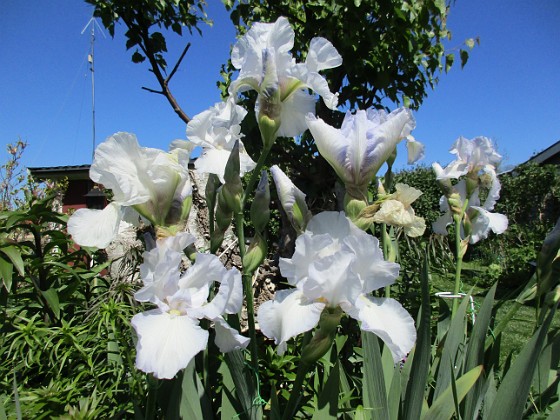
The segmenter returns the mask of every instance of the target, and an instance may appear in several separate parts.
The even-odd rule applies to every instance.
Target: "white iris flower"
[[[239,139],[240,167],[240,176],[254,169],[255,163],[246,152],[241,140],[242,136],[240,124],[248,112],[242,107],[235,104],[232,99],[225,102],[218,102],[212,107],[193,117],[187,126],[187,138],[194,144],[203,148],[203,153],[195,160],[195,166],[198,172],[216,174],[223,184],[225,168],[235,142]]]
[[[184,216],[184,205],[193,192],[188,173],[189,150],[179,148],[167,153],[158,149],[140,147],[134,134],[119,132],[110,137],[98,146],[90,170],[90,178],[95,182],[111,190],[113,194],[113,201],[102,210],[79,209],[68,220],[68,231],[79,245],[106,248],[117,234],[120,222],[125,216],[125,210],[132,209],[153,224],[163,226],[176,223]]]
[[[315,111],[315,97],[308,92],[309,88],[322,97],[326,107],[335,110],[339,99],[329,88],[326,80],[318,71],[340,66],[343,60],[332,44],[324,38],[312,38],[305,63],[296,63],[290,52],[294,44],[294,32],[286,18],[281,17],[274,23],[255,23],[251,28],[233,47],[231,58],[233,66],[239,70],[239,78],[231,85],[230,94],[234,95],[238,92],[255,89],[258,93],[256,114],[263,114],[274,120],[280,120],[280,126],[276,135],[290,137],[301,135],[306,129],[305,114]]]
[[[258,321],[262,331],[268,338],[274,338],[280,354],[285,351],[287,340],[313,328],[318,324],[323,309],[339,307],[350,316],[361,322],[361,329],[377,334],[391,350],[395,361],[403,359],[414,345],[416,334],[413,320],[406,310],[394,299],[375,298],[370,295],[372,291],[393,284],[399,272],[399,265],[385,261],[377,239],[359,229],[341,212],[323,212],[313,217],[307,226],[307,231],[298,237],[293,258],[280,258],[280,271],[296,289],[278,291],[273,301],[266,302],[259,308]]]
[[[456,179],[468,173],[481,171],[489,173],[495,173],[496,168],[502,158],[494,149],[491,140],[485,137],[479,137],[469,140],[463,137],[459,137],[450,149],[450,153],[454,154],[457,158],[444,169],[437,163],[433,163],[432,165],[438,180],[449,179]]]
[[[355,114],[347,113],[340,129],[334,128],[312,114],[307,115],[307,123],[320,153],[329,163],[346,186],[361,191],[366,188],[386,160],[391,156],[396,146],[403,138],[407,138],[415,126],[415,121],[410,111],[404,108],[398,109],[388,114],[384,111],[371,108],[366,111],[358,110]],[[415,152],[409,156],[409,164],[423,157],[423,147],[418,141],[411,141],[411,150]]]
[[[499,197],[500,185],[496,177],[485,201],[482,206],[479,197],[478,188],[469,196],[466,212],[471,224],[471,232],[469,242],[473,244],[488,237],[490,231],[499,234],[504,233],[508,226],[508,220],[506,216],[498,213],[492,213],[491,211]],[[447,226],[453,223],[453,214],[446,197],[442,196],[440,200],[440,210],[445,213],[435,221],[432,226],[434,233],[447,235]],[[460,200],[459,205],[464,206],[467,195],[466,181],[463,179],[454,186],[454,190],[459,194]],[[466,236],[462,233],[462,237]]]
[[[132,320],[132,324],[138,336],[136,367],[161,379],[169,379],[174,377],[178,371],[186,367],[195,355],[206,347],[209,335],[208,331],[199,326],[199,320],[205,318],[213,321],[216,334],[215,342],[222,353],[247,347],[249,339],[242,336],[227,324],[222,315],[238,313],[241,308],[243,298],[241,276],[238,270],[234,268],[227,270],[215,255],[198,253],[194,264],[182,275],[180,269],[183,249],[194,241],[194,236],[184,233],[158,241],[158,246],[144,255],[144,263],[140,266],[144,287],[135,294],[136,300],[154,303],[158,308],[135,315]],[[208,301],[209,295],[215,281],[220,285],[218,291],[212,300]]]

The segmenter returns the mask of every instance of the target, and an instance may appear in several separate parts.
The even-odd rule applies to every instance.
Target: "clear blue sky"
[[[473,50],[468,64],[462,71],[458,66],[442,77],[438,86],[429,95],[421,109],[415,113],[418,128],[412,134],[427,145],[426,164],[436,161],[445,164],[451,160],[448,150],[459,134],[469,138],[482,134],[495,140],[508,165],[521,163],[560,139],[560,2],[556,0],[458,0],[452,7],[448,24],[454,35],[449,47],[460,46],[466,38],[479,36],[482,44]],[[30,143],[22,162],[27,166],[77,165],[91,162],[91,81],[87,58],[90,46],[89,32],[80,34],[93,13],[90,6],[78,0],[37,1],[3,0],[0,10],[0,84],[2,92],[0,102],[0,144],[6,144],[20,137]],[[97,34],[95,46],[96,118],[97,143],[118,130],[136,133],[142,145],[166,149],[170,141],[185,137],[185,127],[162,96],[141,90],[142,86],[158,88],[146,64],[131,64],[131,51],[126,51],[122,28],[118,27],[114,39]],[[220,65],[227,60],[235,35],[224,8],[218,0],[209,0],[208,16],[216,22],[212,28],[204,27],[203,37],[169,38],[170,62],[179,54],[186,43],[191,40],[192,45],[182,66],[170,84],[174,94],[187,113],[192,116],[206,109],[220,99],[217,87]],[[3,146],[0,157],[3,162],[6,157]]]

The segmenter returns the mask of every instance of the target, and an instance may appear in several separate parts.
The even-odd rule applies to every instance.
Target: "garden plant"
[[[316,101],[335,113],[340,95],[332,90],[324,74],[342,65],[344,58],[326,37],[296,41],[308,45],[304,56],[292,55],[296,35],[288,19],[283,16],[272,22],[254,22],[232,48],[231,63],[236,70],[224,100],[187,120],[187,141],[175,140],[168,151],[142,147],[133,133],[116,132],[97,147],[90,171],[91,179],[111,192],[111,200],[103,210],[79,209],[69,217],[51,210],[52,196],[32,200],[27,208],[3,212],[0,218],[0,267],[2,275],[1,418],[80,418],[289,419],[293,418],[404,419],[510,419],[560,416],[558,371],[560,335],[552,325],[560,297],[558,283],[560,224],[548,234],[537,259],[535,273],[522,284],[509,312],[496,318],[495,285],[490,285],[474,311],[470,291],[463,291],[463,259],[471,247],[509,229],[507,215],[494,211],[502,189],[496,169],[501,159],[488,137],[458,138],[451,146],[452,162],[444,168],[436,163],[431,166],[441,195],[438,215],[427,223],[414,209],[423,191],[396,180],[391,167],[404,146],[411,164],[429,152],[411,135],[416,125],[412,111],[404,106],[390,112],[368,106],[347,111],[343,117],[327,121],[316,114]],[[319,210],[291,178],[290,163],[275,161],[274,146],[285,137],[302,143],[310,135],[318,152],[305,158],[310,162],[326,162],[332,170],[329,207]],[[274,298],[257,304],[255,293],[262,262],[279,254],[280,231],[270,232],[270,218],[279,212],[293,240],[291,254],[279,256]],[[501,338],[522,304],[534,304],[533,332],[517,354],[502,355]],[[114,261],[103,261],[103,253],[123,228],[136,225],[143,247],[115,268]],[[195,146],[203,148],[194,165],[196,174],[206,180],[203,206],[193,209],[193,183],[188,165]],[[444,263],[452,274],[453,288],[440,297],[432,294],[431,279],[442,272]],[[196,209],[208,222],[208,238],[198,238],[188,229],[188,218]],[[401,286],[412,279],[418,284],[417,306],[406,300]],[[258,129],[258,140],[245,135],[243,121],[253,112]],[[223,261],[224,245],[234,241],[239,261]],[[416,251],[416,261],[404,256],[405,246]]]

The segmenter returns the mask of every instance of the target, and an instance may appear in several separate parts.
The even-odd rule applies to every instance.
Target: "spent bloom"
[[[68,220],[68,231],[79,245],[106,248],[117,234],[120,223],[127,214],[136,213],[142,216],[154,225],[166,226],[178,223],[186,217],[190,206],[192,190],[188,173],[189,151],[181,148],[175,149],[168,153],[158,149],[140,147],[134,134],[119,132],[110,137],[97,147],[90,170],[90,178],[97,183],[111,190],[113,194],[113,201],[102,210],[79,209]]]
[[[312,114],[307,115],[307,123],[317,145],[319,152],[329,163],[343,182],[351,195],[361,198],[366,188],[382,165],[391,155],[400,141],[408,137],[415,126],[415,121],[410,111],[404,108],[400,108],[388,114],[384,111],[371,108],[367,110],[358,110],[355,114],[347,113],[340,129],[334,128]],[[411,141],[414,153],[409,156],[409,164],[422,157],[423,147],[417,141]]]
[[[258,94],[256,112],[262,130],[262,116],[272,123],[274,135],[291,137],[299,135],[306,130],[305,115],[315,110],[315,97],[308,92],[309,88],[322,97],[326,107],[335,110],[338,100],[337,95],[331,92],[325,79],[318,71],[340,66],[343,60],[332,44],[324,38],[312,38],[305,63],[297,63],[290,52],[294,44],[294,32],[287,19],[281,16],[275,23],[255,23],[244,36],[240,38],[233,48],[231,58],[233,66],[239,70],[239,77],[231,86],[230,91],[231,95],[248,90],[255,90]]]
[[[195,166],[198,172],[216,174],[224,184],[224,174],[226,165],[235,143],[239,140],[240,175],[253,170],[256,164],[246,152],[241,140],[243,136],[240,125],[247,112],[243,107],[235,104],[233,100],[219,102],[202,113],[196,115],[187,125],[187,138],[194,144],[203,148],[203,153],[195,160]]]
[[[341,310],[360,322],[363,330],[373,332],[383,340],[392,352],[395,361],[403,359],[413,346],[417,335],[412,318],[398,302],[392,299],[375,298],[370,295],[371,291],[393,284],[399,272],[399,265],[385,261],[377,239],[359,229],[341,212],[323,212],[313,217],[307,226],[307,230],[296,240],[295,252],[291,259],[281,258],[279,266],[282,274],[295,289],[278,291],[273,301],[266,302],[259,308],[258,319],[262,331],[266,336],[275,340],[280,354],[285,351],[287,340],[311,329],[319,324],[322,312]]]
[[[395,192],[384,197],[379,209],[373,217],[373,221],[377,223],[385,223],[392,226],[402,227],[406,235],[413,237],[421,236],[425,230],[425,220],[415,214],[412,204],[422,193],[421,191],[402,183],[397,183]]]
[[[172,237],[159,240],[157,247],[144,254],[144,262],[139,269],[145,286],[134,295],[138,301],[154,303],[158,308],[134,315],[132,324],[138,336],[136,364],[137,368],[162,379],[169,379],[175,376],[178,371],[186,367],[195,355],[207,347],[209,332],[199,326],[199,320],[204,318],[212,321],[216,334],[215,342],[222,353],[246,347],[249,340],[241,335],[227,324],[222,315],[239,313],[242,303],[242,291],[241,276],[238,270],[234,268],[227,270],[215,255],[198,253],[196,257],[196,262],[181,275],[180,268],[183,249],[194,241],[194,237],[186,232]],[[212,300],[208,301],[210,291],[216,281],[219,285],[218,291]]]

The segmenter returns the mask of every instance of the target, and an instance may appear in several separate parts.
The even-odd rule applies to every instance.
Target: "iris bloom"
[[[508,220],[506,216],[498,213],[491,212],[499,196],[500,185],[497,179],[492,185],[485,201],[482,206],[479,197],[478,188],[469,196],[466,212],[471,227],[471,231],[469,241],[472,244],[476,243],[483,239],[487,238],[491,230],[498,235],[502,233],[508,228]],[[434,233],[447,235],[447,226],[453,223],[453,214],[446,197],[442,196],[440,200],[440,210],[445,213],[435,221],[432,226]],[[458,205],[464,208],[467,197],[467,189],[465,180],[461,180],[454,186],[454,190],[460,198]],[[465,237],[464,232],[462,232],[462,237]]]
[[[415,215],[414,209],[412,207],[412,203],[423,193],[420,191],[403,183],[396,183],[396,192],[385,197],[382,202],[380,208],[373,217],[373,221],[377,223],[385,223],[394,226],[402,227],[406,235],[413,237],[421,236],[424,232],[426,227],[424,219]]]
[[[416,336],[413,319],[401,305],[393,299],[375,298],[370,295],[372,291],[392,284],[399,273],[399,265],[385,261],[377,239],[359,229],[341,212],[323,212],[313,217],[307,226],[307,230],[296,240],[295,253],[291,259],[281,258],[279,266],[282,274],[295,289],[277,291],[273,301],[266,302],[259,308],[258,319],[261,330],[266,336],[275,340],[280,355],[285,351],[287,340],[313,328],[318,324],[321,314],[325,308],[340,308],[350,316],[361,322],[361,329],[377,334],[391,350],[395,361],[403,359],[413,346]]]
[[[159,246],[144,254],[144,262],[140,267],[144,287],[135,294],[136,300],[154,303],[158,308],[134,315],[132,324],[138,336],[136,364],[137,368],[162,379],[172,379],[180,369],[185,368],[197,353],[206,348],[209,335],[208,331],[199,326],[199,320],[205,318],[213,321],[216,334],[215,342],[222,353],[246,347],[249,339],[242,336],[227,324],[221,315],[239,313],[242,303],[242,289],[241,276],[238,270],[234,268],[227,270],[215,255],[198,253],[196,257],[196,262],[181,275],[180,268],[183,249],[195,240],[190,234],[183,233],[157,242]],[[215,281],[220,285],[218,291],[209,303],[208,298]]]
[[[171,152],[167,153],[158,149],[140,147],[134,134],[120,132],[110,137],[98,146],[90,170],[90,178],[97,183],[111,190],[113,194],[113,201],[102,210],[79,209],[68,220],[68,231],[79,245],[106,248],[117,234],[120,222],[126,214],[135,213],[138,220],[138,213],[154,225],[168,225],[176,223],[185,217],[192,191],[188,171],[189,152],[184,149],[175,149]]]
[[[292,225],[298,234],[303,232],[312,215],[307,206],[305,199],[306,195],[301,190],[297,188],[284,172],[276,165],[275,165],[270,168],[274,181],[279,199],[286,214]]]
[[[248,112],[242,107],[235,104],[232,99],[225,102],[218,102],[212,107],[195,116],[187,125],[187,138],[194,144],[203,148],[203,153],[195,160],[195,166],[198,172],[216,174],[223,184],[226,164],[236,141],[239,140],[240,154],[240,175],[253,170],[256,164],[246,152],[240,139],[243,137],[240,124]]]
[[[354,114],[347,112],[340,130],[333,127],[311,114],[307,115],[307,123],[320,153],[330,164],[348,189],[355,189],[357,193],[363,193],[384,162],[391,156],[396,146],[403,138],[407,138],[415,125],[415,121],[410,111],[404,108],[397,109],[389,114],[382,110],[376,110],[371,108],[366,111],[359,110]],[[413,152],[409,157],[410,164],[422,157],[423,148],[417,141],[411,142]]]
[[[496,167],[500,162],[502,157],[495,151],[491,141],[485,137],[479,137],[469,140],[463,137],[459,137],[449,151],[458,157],[444,169],[437,163],[432,164],[438,180],[454,178],[455,179],[472,172],[477,173],[481,171],[489,173],[495,173]]]
[[[324,38],[312,38],[305,63],[296,63],[290,52],[294,44],[294,32],[286,18],[281,17],[274,23],[255,23],[251,28],[233,47],[231,58],[233,66],[239,70],[239,77],[231,86],[230,91],[231,95],[248,90],[255,90],[259,93],[256,112],[259,116],[263,114],[280,124],[276,135],[290,137],[300,135],[306,130],[305,115],[315,110],[315,98],[306,89],[310,89],[322,97],[326,107],[335,110],[338,102],[337,95],[332,93],[325,78],[318,71],[340,66],[343,60],[332,44]]]

